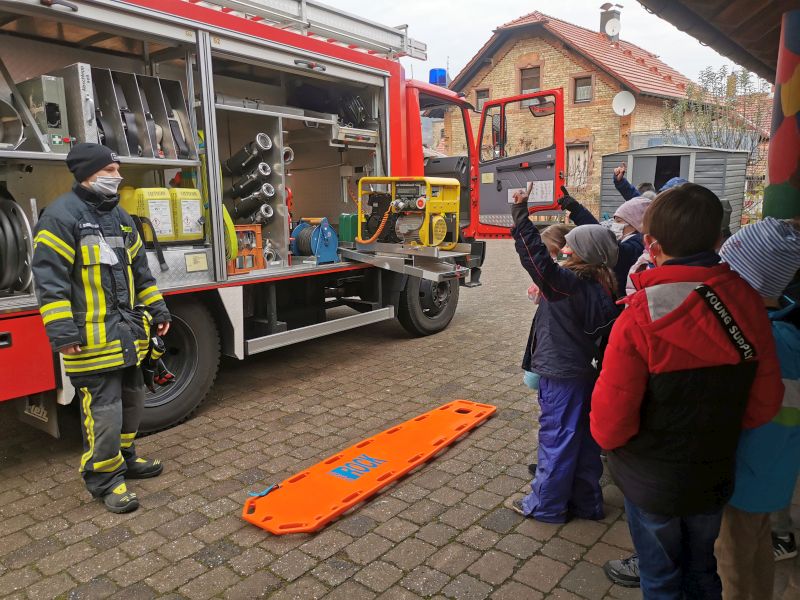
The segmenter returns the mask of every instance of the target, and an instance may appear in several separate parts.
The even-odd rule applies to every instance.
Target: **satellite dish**
[[[632,113],[636,105],[636,99],[632,93],[628,91],[621,91],[615,95],[612,101],[612,108],[615,114],[619,116],[625,116]]]
[[[605,27],[605,33],[610,37],[614,37],[618,36],[621,30],[621,23],[619,19],[613,18],[607,21]]]

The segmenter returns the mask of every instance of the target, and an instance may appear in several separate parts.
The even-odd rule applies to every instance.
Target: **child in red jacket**
[[[722,598],[713,545],[719,533],[722,509],[733,492],[735,456],[741,428],[755,428],[770,421],[780,409],[783,387],[769,322],[756,292],[724,264],[714,250],[719,245],[723,210],[720,201],[710,190],[695,184],[683,184],[659,195],[649,208],[644,219],[645,242],[656,268],[637,274],[634,281],[638,291],[624,300],[628,305],[613,327],[602,370],[592,396],[591,431],[598,444],[608,451],[608,467],[624,495],[630,531],[638,557],[643,598]]]

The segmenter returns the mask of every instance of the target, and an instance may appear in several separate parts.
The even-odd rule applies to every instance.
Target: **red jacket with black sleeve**
[[[590,419],[593,437],[609,454],[608,464],[615,481],[629,500],[646,511],[663,515],[682,516],[718,510],[727,502],[733,492],[735,455],[741,428],[755,428],[770,421],[780,409],[783,392],[780,370],[767,313],[759,295],[725,264],[710,266],[665,265],[633,276],[638,291],[623,301],[628,304],[612,330],[601,373],[594,389]]]

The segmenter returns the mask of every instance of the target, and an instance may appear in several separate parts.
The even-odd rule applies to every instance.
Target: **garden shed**
[[[623,201],[612,181],[614,168],[623,163],[627,166],[627,178],[635,187],[644,182],[651,182],[658,189],[672,177],[681,177],[710,189],[722,200],[728,200],[732,208],[730,228],[733,233],[740,228],[745,192],[745,174],[748,152],[744,151],[689,146],[661,145],[603,155],[600,211],[602,218],[611,217]]]

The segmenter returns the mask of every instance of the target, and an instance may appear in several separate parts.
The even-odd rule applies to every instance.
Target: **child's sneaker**
[[[794,535],[790,533],[783,535],[772,533],[772,542],[775,562],[788,559],[796,557],[798,553]]]
[[[618,560],[610,560],[604,564],[603,569],[607,577],[613,582],[621,586],[631,588],[639,587],[640,583],[639,562],[638,555],[635,554],[627,558]]]

